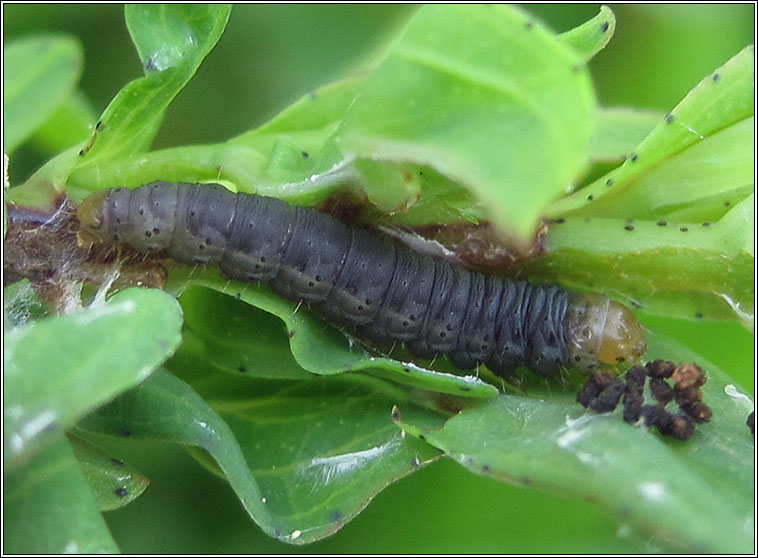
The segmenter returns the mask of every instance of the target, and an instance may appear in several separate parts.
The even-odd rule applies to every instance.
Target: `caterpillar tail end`
[[[79,246],[86,249],[90,247],[94,244],[102,243],[106,240],[104,236],[98,233],[102,228],[104,217],[104,205],[109,192],[106,190],[95,193],[84,199],[77,209],[77,214],[80,224],[80,228],[77,234],[77,238]]]
[[[578,295],[568,316],[567,327],[568,342],[570,350],[570,359],[575,367],[589,371],[595,368],[600,364],[613,365],[641,360],[646,350],[646,338],[644,330],[630,309],[619,303],[597,294],[584,293]]]

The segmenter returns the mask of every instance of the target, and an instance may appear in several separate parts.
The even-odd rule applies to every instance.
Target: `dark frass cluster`
[[[611,412],[616,409],[623,396],[623,420],[633,425],[643,420],[645,426],[657,428],[661,434],[673,437],[680,440],[686,440],[693,434],[696,424],[701,424],[711,421],[712,411],[703,401],[702,387],[708,378],[702,368],[693,363],[684,363],[677,365],[669,361],[653,360],[644,366],[636,366],[630,369],[623,380],[605,371],[596,372],[591,376],[577,396],[577,401],[585,407],[601,413]],[[668,407],[673,400],[679,409],[672,412]],[[646,383],[650,401],[646,402]]]

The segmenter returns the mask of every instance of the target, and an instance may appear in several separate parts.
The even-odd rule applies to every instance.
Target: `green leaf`
[[[709,136],[647,170],[626,187],[609,190],[607,194],[581,210],[581,215],[643,219],[665,218],[671,220],[692,221],[716,221],[728,210],[730,204],[737,203],[754,191],[755,146],[754,141],[754,118],[750,116]]]
[[[199,287],[193,287],[186,290],[180,298],[185,320],[182,345],[171,360],[170,368],[177,370],[196,368],[201,361],[209,370],[259,378],[286,379],[311,379],[312,375],[297,364],[286,340],[288,336],[285,324],[273,315],[225,295]]]
[[[754,47],[750,45],[713,73],[702,80],[649,134],[628,157],[624,164],[581,190],[554,203],[547,212],[549,216],[558,216],[583,208],[580,214],[591,211],[594,203],[620,189],[633,190],[640,179],[675,155],[695,147],[719,132],[753,117],[754,111]],[[646,205],[631,204],[625,207],[625,217],[634,218],[651,209]],[[710,156],[707,149],[705,155],[698,160],[702,164],[719,164],[718,157],[729,157],[728,153],[722,152]],[[718,187],[719,182],[715,181],[713,187]]]
[[[323,87],[304,97],[262,126],[229,141],[232,145],[247,145],[268,156],[267,164],[256,184],[241,184],[241,190],[275,196],[299,204],[313,205],[339,189],[352,189],[358,197],[365,194],[371,203],[386,211],[396,209],[398,198],[406,199],[418,193],[418,189],[408,178],[409,172],[399,165],[362,159],[347,165],[333,138],[350,106],[367,81],[367,76],[362,76],[344,79]]]
[[[3,545],[4,551],[12,554],[115,553],[119,552],[98,509],[98,505],[78,466],[76,458],[67,439],[61,434],[55,434],[48,445],[23,467],[10,471],[6,468],[4,474],[3,524],[4,528]]]
[[[719,224],[707,229],[698,224],[685,225],[686,233],[677,226],[662,227],[653,222],[635,221],[633,225],[621,219],[594,219],[588,222],[567,218],[560,231],[549,237],[550,253],[527,266],[526,276],[543,281],[555,281],[573,289],[599,291],[645,313],[692,320],[738,320],[750,330],[754,320],[754,258],[745,251],[726,256],[721,247],[726,245],[729,232]]]
[[[351,106],[336,139],[345,156],[416,163],[429,166],[471,190],[486,205],[487,213],[517,243],[527,243],[546,204],[559,195],[586,164],[594,99],[588,74],[576,52],[559,42],[554,35],[513,8],[504,6],[423,6],[411,20],[409,26]],[[400,207],[408,200],[397,200]]]
[[[83,148],[76,146],[56,156],[23,184],[10,191],[9,196],[14,202],[41,208],[53,208],[59,192],[65,188],[76,203],[95,190],[123,183],[120,177],[105,177],[111,180],[108,184],[92,180],[93,175],[98,176],[100,166],[145,151],[154,137],[168,105],[192,77],[203,60],[217,42],[223,32],[231,10],[230,5],[170,5],[141,4],[126,6],[127,24],[147,75],[124,86],[104,111],[91,136]]]
[[[622,522],[630,522],[639,529],[684,551],[715,553],[745,553],[753,548],[754,503],[753,498],[754,453],[753,440],[744,422],[751,404],[746,396],[740,394],[723,372],[677,344],[651,332],[648,357],[698,363],[708,371],[709,379],[704,389],[705,401],[715,413],[712,422],[699,426],[691,439],[685,442],[666,439],[643,427],[636,428],[623,422],[620,411],[605,416],[582,410],[575,402],[571,393],[551,394],[544,400],[506,395],[484,402],[449,419],[441,430],[419,427],[403,417],[404,426],[409,433],[419,435],[473,472],[501,480],[558,491],[595,502],[615,512]]]
[[[214,367],[238,371],[240,364],[258,376],[301,374],[295,370],[282,370],[280,365],[288,365],[289,358],[277,364],[263,360],[261,356],[284,355],[290,350],[298,366],[312,374],[329,375],[363,371],[401,383],[440,393],[470,397],[493,397],[498,393],[496,388],[473,375],[464,376],[428,369],[413,363],[389,357],[367,347],[321,319],[316,312],[312,313],[294,303],[281,298],[265,286],[233,282],[219,277],[218,271],[190,272],[177,269],[171,273],[167,287],[170,292],[181,293],[182,302],[189,309],[189,326],[197,328],[201,319],[209,325],[234,316],[234,332],[225,327],[221,330],[226,339],[234,339],[236,347],[249,342],[251,349],[221,355],[225,350],[212,340],[203,347],[196,342],[179,352],[178,357],[187,360],[187,353],[201,354],[214,363]],[[245,305],[254,306],[281,319],[287,330],[264,314]],[[205,287],[218,291],[226,296],[208,292],[194,287]],[[263,335],[252,334],[260,328]],[[246,365],[255,362],[255,369]],[[231,297],[238,298],[245,304],[236,301]],[[289,337],[289,350],[286,344]]]
[[[144,151],[150,144],[168,105],[192,77],[205,57],[215,45],[225,28],[231,9],[229,5],[134,4],[126,6],[125,13],[128,28],[136,47],[146,75],[124,86],[104,112],[93,135],[84,150],[79,167],[87,167],[99,162],[109,161]]]
[[[25,182],[8,190],[6,196],[6,200],[21,206],[29,207],[50,212],[55,212],[57,201],[60,197],[60,192],[64,190],[69,172],[78,162],[79,146],[73,146],[50,160],[37,171]]]
[[[391,405],[407,396],[398,390],[383,391],[388,385],[369,378],[319,378],[309,381],[275,381],[203,374],[202,370],[192,371],[203,399],[186,384],[167,373],[157,375],[141,386],[123,395],[112,404],[86,419],[80,426],[87,431],[170,441],[203,449],[215,460],[216,466],[196,453],[199,458],[226,477],[247,511],[260,527],[271,536],[295,544],[304,544],[332,534],[363,509],[373,496],[388,484],[435,458],[438,453],[425,444],[402,436],[390,420]],[[411,413],[425,424],[434,423],[441,414],[423,410],[409,403]]]
[[[606,46],[614,34],[616,23],[615,17],[611,9],[606,6],[601,6],[598,15],[581,25],[569,31],[562,34],[557,38],[583,55],[586,62],[590,59]]]
[[[663,115],[656,111],[622,107],[602,108],[598,110],[598,127],[592,138],[590,149],[590,156],[594,162],[622,162],[662,119]]]
[[[341,80],[301,99],[268,123],[225,144],[174,148],[144,155],[139,154],[78,169],[69,182],[87,189],[108,187],[114,183],[135,185],[158,179],[180,181],[222,181],[241,191],[272,195],[298,204],[313,205],[340,188],[363,193],[384,212],[395,212],[397,223],[448,221],[491,214],[492,201],[505,228],[531,231],[544,205],[562,191],[585,162],[591,122],[587,117],[594,102],[586,75],[575,52],[557,42],[552,34],[509,8],[455,7],[422,8],[398,47],[372,76]],[[415,149],[401,147],[402,157],[391,154],[407,142],[401,137],[387,137],[378,145],[354,146],[369,134],[367,128],[390,121],[403,123],[399,129],[376,132],[417,136]],[[464,48],[449,44],[438,69],[427,61],[411,59],[436,48],[434,37],[447,35],[449,26]],[[531,160],[540,150],[531,148],[526,156],[519,145],[543,146],[541,157],[555,157],[556,165]],[[422,110],[406,110],[403,103],[414,101]],[[402,102],[385,101],[385,96],[403,97]],[[502,188],[502,171],[508,178],[509,188]],[[481,204],[459,185],[471,188]],[[468,122],[466,126],[449,126],[450,121]],[[418,78],[404,80],[402,72],[409,72]],[[466,28],[457,25],[460,18],[470,22]],[[471,47],[484,36],[488,44]],[[401,109],[402,116],[382,113]],[[437,111],[425,106],[430,103],[441,105]],[[538,186],[524,190],[522,184],[534,184]],[[372,103],[381,103],[381,111],[375,110]]]
[[[122,507],[131,502],[144,492],[150,482],[133,468],[117,458],[111,456],[101,449],[77,437],[69,437],[70,441],[82,473],[87,480],[101,511],[113,510]]]
[[[741,250],[749,254],[754,257],[755,241],[755,197],[753,192],[731,209],[719,220],[718,227],[721,233],[723,244],[731,251],[737,251]]]
[[[3,83],[4,149],[5,153],[11,153],[44,123],[71,94],[79,79],[83,64],[83,51],[77,38],[59,35],[46,35],[17,40],[5,46],[3,55],[4,69]]]
[[[328,139],[334,134],[350,105],[366,83],[366,77],[352,77],[342,79],[320,88],[302,97],[266,123],[230,140],[230,144],[250,147],[263,154],[267,154],[272,151],[276,143],[284,137],[288,138],[302,150],[308,153],[318,153]]]
[[[180,182],[222,182],[230,185],[232,190],[236,190],[238,184],[255,184],[266,162],[264,157],[252,148],[222,144],[212,144],[197,146],[185,146],[129,156],[80,168],[71,176],[67,185],[67,192],[72,199],[80,201],[94,190],[106,189],[118,184],[135,187],[157,180]]]
[[[336,189],[347,186],[358,189],[362,187],[361,176],[357,171],[341,166],[336,170],[328,171],[341,160],[341,155],[329,140],[338,126],[345,112],[362,85],[363,79],[341,79],[306,95],[268,122],[225,143],[164,149],[145,154],[139,154],[81,169],[72,178],[72,183],[78,186],[100,189],[107,188],[116,183],[135,186],[155,180],[194,182],[203,181],[223,182],[240,191],[278,197],[303,204],[312,205],[322,200]]]
[[[550,207],[549,214],[562,217],[553,221],[547,237],[548,256],[530,267],[530,275],[541,280],[558,279],[566,285],[605,292],[624,299],[648,313],[690,319],[735,319],[752,329],[754,308],[753,205],[755,145],[753,136],[754,54],[750,46],[701,82],[684,100],[647,135],[622,166]]]
[[[108,304],[91,307],[69,315],[49,318],[5,333],[4,350],[4,431],[3,436],[4,464],[6,469],[16,467],[31,457],[86,414],[144,380],[178,346],[181,313],[175,300],[164,292],[130,288],[114,296]]]

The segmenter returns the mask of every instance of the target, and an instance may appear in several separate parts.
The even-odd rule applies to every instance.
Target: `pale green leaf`
[[[407,162],[429,166],[471,190],[486,206],[488,215],[519,244],[528,241],[545,206],[562,193],[587,162],[594,99],[588,76],[577,53],[559,42],[552,33],[517,10],[508,6],[441,5],[422,7],[411,20],[405,32],[369,80],[348,111],[337,138],[345,156]],[[408,201],[398,199],[399,207]]]
[[[3,53],[4,70],[3,77],[3,115],[4,151],[9,154],[39,128],[72,93],[79,79],[83,64],[83,49],[76,38],[57,35],[46,35],[18,40],[4,46]]]
[[[548,211],[548,216],[558,216],[583,208],[591,208],[593,203],[619,189],[634,189],[636,182],[657,166],[662,164],[675,155],[746,119],[751,119],[754,113],[754,48],[751,44],[722,66],[701,81],[649,134],[628,157],[624,164],[577,192],[554,203]],[[647,206],[629,205],[626,217],[638,217],[637,212],[647,211]]]
[[[607,6],[602,5],[599,14],[588,21],[569,31],[559,35],[558,39],[582,54],[585,60],[589,60],[605,47],[611,39],[615,31],[616,21],[615,17],[611,9]]]
[[[631,108],[627,107],[615,107],[613,108],[600,108],[597,114],[598,127],[592,138],[590,146],[590,156],[594,162],[622,162],[663,118],[663,114],[656,111]]]

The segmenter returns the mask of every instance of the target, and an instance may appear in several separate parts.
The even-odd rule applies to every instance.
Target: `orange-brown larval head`
[[[634,362],[640,360],[646,349],[646,339],[644,331],[632,312],[624,305],[598,294],[584,293],[576,295],[567,318],[567,334],[571,360],[575,367],[587,370],[594,368],[600,363],[612,365],[624,362]]]

